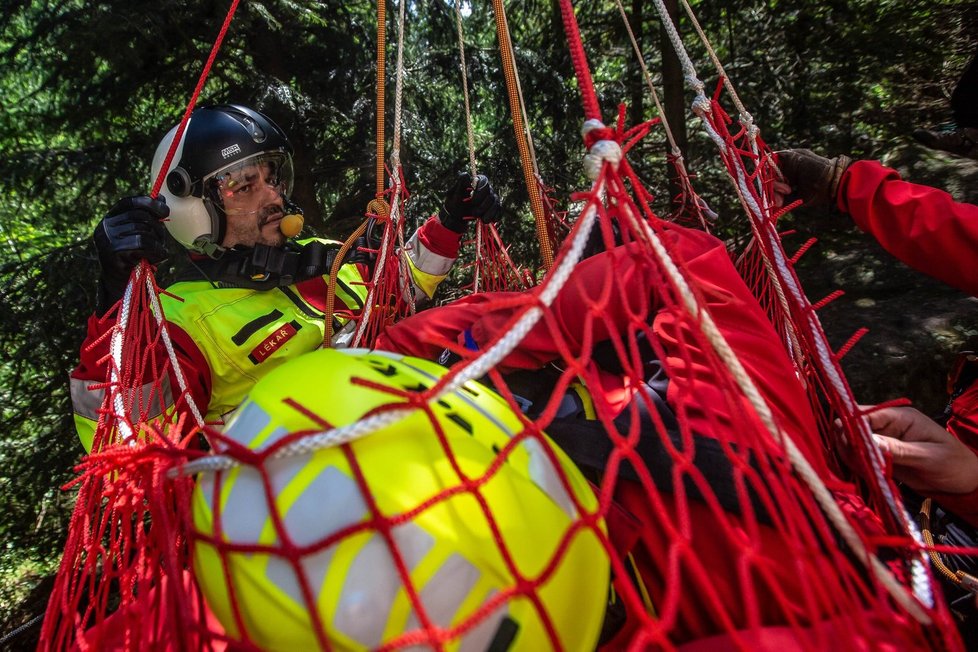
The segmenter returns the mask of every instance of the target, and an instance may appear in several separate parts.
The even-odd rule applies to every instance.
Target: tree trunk
[[[687,151],[686,108],[683,73],[678,57],[663,25],[660,29],[662,59],[662,73],[663,109],[677,145],[682,153]],[[675,204],[681,191],[675,171],[670,164],[667,172],[669,179],[669,190],[673,208],[679,208]],[[678,0],[663,0],[672,21],[678,28]],[[669,153],[669,144],[666,142],[667,154]]]
[[[645,82],[639,62],[636,58],[629,71],[630,103],[630,121],[632,125],[638,124],[646,119],[643,110],[643,100],[645,92]],[[635,39],[641,51],[644,31],[644,10],[645,0],[632,0],[629,21]]]

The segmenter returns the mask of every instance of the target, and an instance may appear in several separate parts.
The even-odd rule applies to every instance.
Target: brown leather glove
[[[835,204],[841,177],[853,160],[843,155],[830,159],[820,156],[807,149],[790,149],[778,152],[778,166],[786,183],[791,186],[793,192],[808,206],[813,206],[828,203]]]

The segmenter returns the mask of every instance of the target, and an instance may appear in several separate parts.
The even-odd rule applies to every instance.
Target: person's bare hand
[[[911,488],[923,492],[970,493],[978,488],[978,455],[944,428],[913,407],[889,407],[868,413],[868,420],[877,442],[892,458],[894,477]]]
[[[775,180],[773,183],[774,207],[781,208],[787,204],[787,198],[792,192],[792,187],[782,180]]]

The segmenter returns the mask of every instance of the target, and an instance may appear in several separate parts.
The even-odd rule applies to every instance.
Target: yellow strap
[[[649,593],[641,577],[641,575],[634,560],[633,556],[630,552],[628,555],[628,561],[632,569],[634,579],[648,613],[655,618],[656,612]]]
[[[584,384],[579,381],[575,381],[568,388],[575,392],[581,401],[582,406],[586,420],[594,420],[598,419],[592,396]]]

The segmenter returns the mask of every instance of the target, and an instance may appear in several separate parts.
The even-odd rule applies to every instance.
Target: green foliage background
[[[88,241],[95,223],[117,198],[149,190],[148,165],[160,136],[179,119],[230,3],[221,1],[133,0],[9,0],[0,7],[0,191],[0,593],[0,620],[12,627],[32,615],[13,607],[57,561],[74,494],[61,490],[81,452],[72,428],[67,379],[93,305],[97,263]],[[947,94],[978,43],[978,3],[965,1],[865,0],[733,0],[692,4],[719,57],[769,144],[885,159],[919,173],[915,180],[935,183],[965,196],[974,192],[974,172],[910,144],[911,128],[948,122]],[[313,230],[342,238],[358,224],[374,188],[375,4],[332,0],[242,1],[200,102],[239,102],[266,111],[289,133],[296,148],[297,197]],[[412,198],[412,216],[419,221],[437,206],[440,192],[467,163],[466,140],[453,5],[443,0],[407,4],[402,159]],[[542,176],[563,200],[585,184],[580,164],[582,110],[555,1],[513,0],[507,10]],[[532,263],[537,253],[525,234],[532,232],[511,124],[489,3],[475,3],[465,21],[467,65],[479,163],[508,202],[503,225],[518,258]],[[616,104],[628,102],[631,116],[653,117],[641,78],[614,2],[579,2],[578,18],[607,122],[613,121]],[[731,221],[723,227],[736,234],[738,210],[703,132],[690,120],[687,160],[700,192]],[[625,7],[654,76],[662,69],[660,25],[651,0],[631,0]],[[638,147],[631,157],[666,211],[664,136],[657,131]],[[687,19],[679,27],[708,91],[718,80]],[[393,56],[388,61],[388,130],[393,123]],[[397,5],[388,4],[388,36],[394,43]]]

